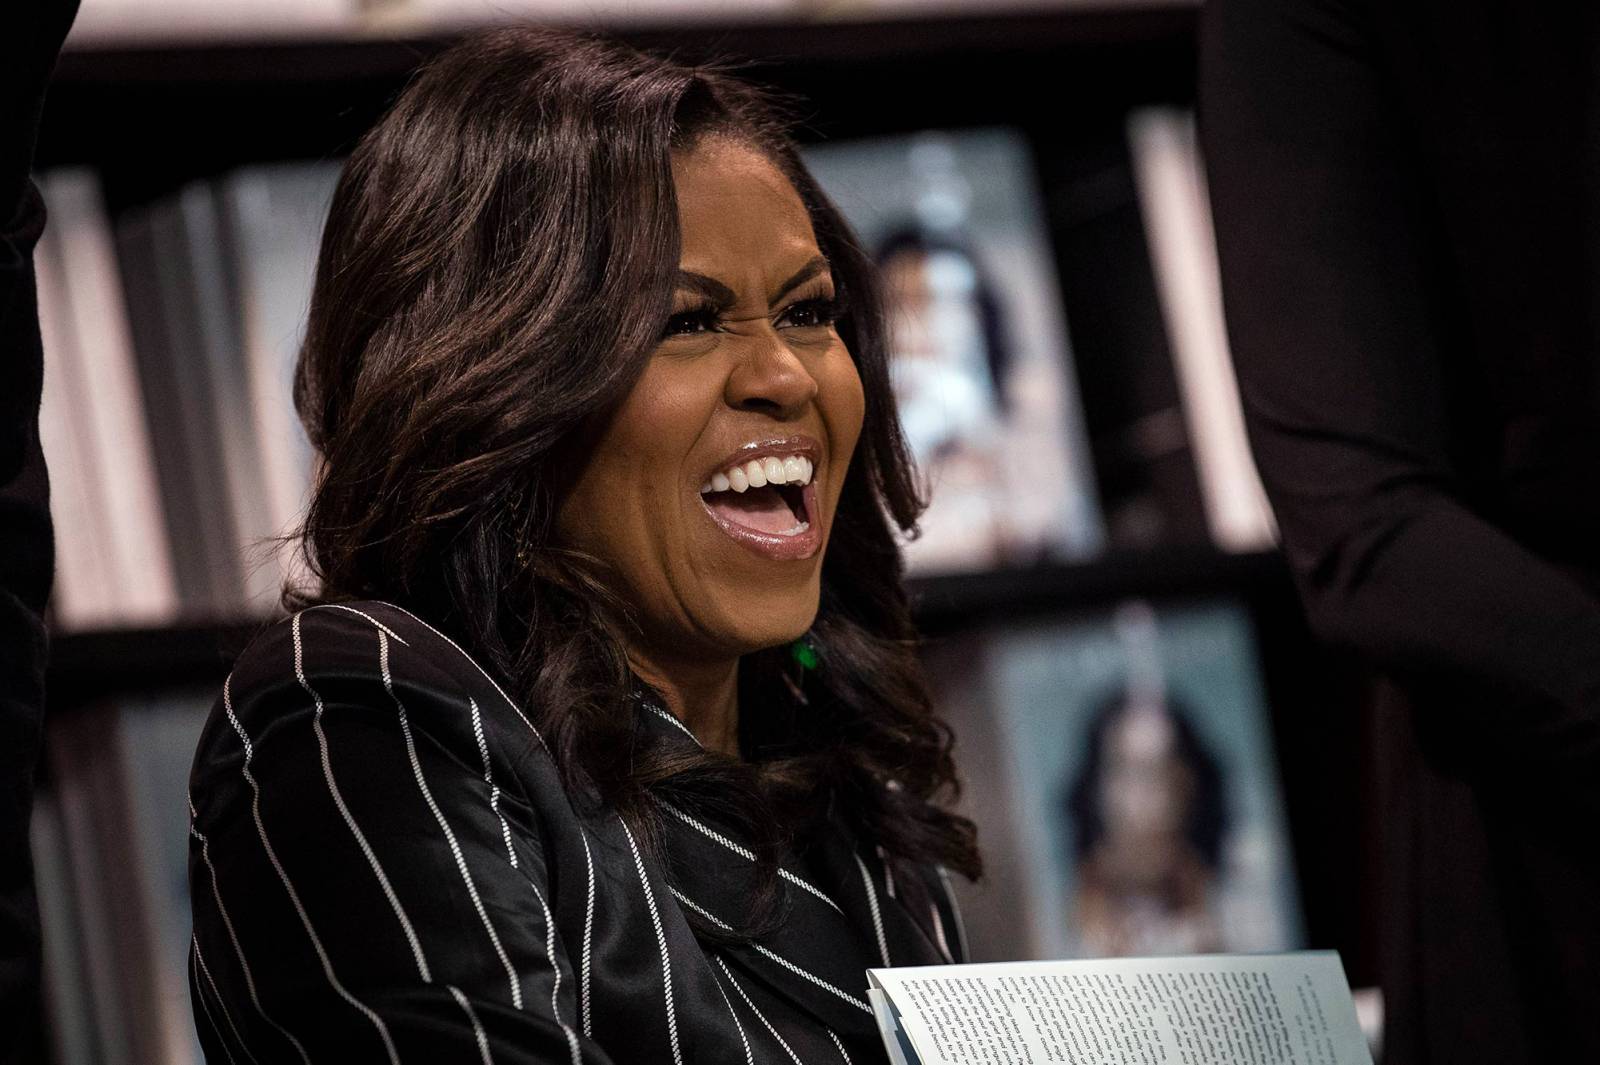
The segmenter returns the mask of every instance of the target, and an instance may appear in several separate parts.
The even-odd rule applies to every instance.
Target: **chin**
[[[772,597],[742,604],[743,608],[728,616],[721,627],[727,635],[726,643],[741,655],[790,643],[806,633],[815,619],[819,602],[817,592],[813,589],[808,595],[782,598]]]

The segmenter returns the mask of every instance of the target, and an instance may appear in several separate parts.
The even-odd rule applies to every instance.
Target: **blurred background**
[[[961,891],[975,959],[1337,948],[1356,987],[1375,983],[1369,679],[1356,664],[1315,646],[1302,620],[1247,447],[1221,317],[1214,243],[1194,129],[1197,4],[1120,0],[86,0],[48,97],[37,168],[52,220],[37,255],[47,368],[42,425],[57,533],[48,747],[33,833],[45,929],[48,1039],[62,1065],[200,1062],[189,1011],[185,787],[194,738],[233,656],[274,609],[290,561],[269,539],[291,529],[307,495],[311,457],[288,393],[323,215],[343,156],[421,62],[471,26],[516,19],[604,27],[644,47],[751,60],[745,75],[804,96],[807,160],[882,266],[894,321],[894,389],[934,505],[907,557],[937,699],[957,738],[966,812],[978,821],[990,877]]]

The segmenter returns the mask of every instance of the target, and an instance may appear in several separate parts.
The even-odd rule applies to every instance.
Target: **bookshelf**
[[[1288,594],[1287,571],[1276,553],[1231,555],[1204,548],[1179,548],[1168,551],[1114,556],[1076,565],[1047,565],[970,574],[912,578],[908,588],[920,630],[931,639],[997,620],[1104,606],[1132,596],[1161,598],[1205,596],[1228,592]],[[193,622],[157,627],[131,627],[67,633],[53,637],[46,683],[53,705],[65,713],[81,703],[126,689],[156,687],[195,680],[220,682],[234,659],[266,621],[262,619],[236,618],[208,623]]]
[[[1193,101],[1195,6],[1181,3],[991,16],[968,14],[933,19],[767,24],[691,30],[617,28],[617,35],[642,47],[669,50],[685,58],[726,54],[752,59],[751,75],[809,99],[817,119],[801,136],[855,136],[906,128],[908,115],[931,115],[947,127],[995,121],[1070,134],[1073,128],[1113,121],[1133,103]],[[39,167],[82,163],[101,168],[125,200],[163,188],[173,180],[267,158],[316,158],[337,153],[368,127],[417,64],[453,40],[446,35],[413,38],[300,40],[111,48],[64,53],[52,84],[39,144]]]
[[[1115,372],[1129,358],[1172,360],[1147,259],[1119,255],[1139,226],[1124,143],[1127,114],[1148,105],[1193,106],[1197,8],[1187,3],[1122,4],[1101,7],[719,26],[611,28],[625,40],[687,58],[726,55],[750,59],[744,75],[798,94],[808,102],[799,138],[808,143],[899,134],[922,128],[1012,127],[1027,139],[1044,201],[1099,479],[1106,485],[1135,481],[1176,504],[1157,533],[1132,533],[1095,558],[912,579],[910,589],[919,623],[932,644],[997,623],[1105,610],[1130,597],[1173,604],[1228,597],[1245,604],[1257,634],[1308,941],[1341,950],[1355,983],[1370,983],[1374,973],[1362,818],[1362,773],[1364,677],[1357,668],[1314,645],[1299,614],[1286,564],[1271,550],[1225,553],[1207,538],[1188,457],[1162,452],[1139,468],[1098,452],[1141,428],[1140,410],[1178,401],[1132,390]],[[338,159],[379,115],[419,63],[455,39],[439,33],[94,47],[63,54],[46,104],[37,168],[88,167],[97,173],[113,217],[247,165],[282,161]],[[104,627],[54,636],[48,678],[50,716],[63,721],[90,714],[125,693],[217,684],[264,619],[238,615],[142,627]]]

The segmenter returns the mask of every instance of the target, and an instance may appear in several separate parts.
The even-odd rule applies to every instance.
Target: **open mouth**
[[[768,486],[760,488],[750,487],[742,494],[730,490],[706,494],[704,503],[721,522],[735,523],[753,531],[782,536],[794,536],[806,531],[810,525],[803,489],[797,486]]]
[[[699,487],[702,502],[713,520],[727,535],[764,556],[786,559],[810,557],[821,539],[814,520],[817,508],[813,481],[814,467],[812,459],[803,454],[778,452],[734,463],[716,473]]]

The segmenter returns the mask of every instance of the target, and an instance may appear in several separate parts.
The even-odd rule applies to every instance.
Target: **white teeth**
[[[787,484],[801,486],[810,484],[815,472],[814,463],[803,455],[773,456],[748,461],[742,465],[735,465],[715,474],[700,487],[701,494],[730,491],[745,492],[748,488]]]

